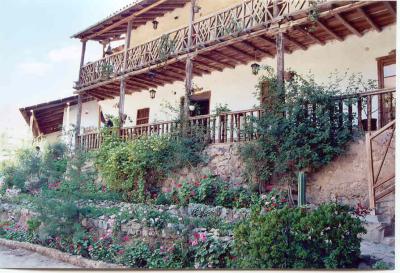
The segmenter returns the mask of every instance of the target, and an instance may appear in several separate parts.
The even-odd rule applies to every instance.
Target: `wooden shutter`
[[[137,118],[136,125],[141,125],[150,123],[149,122],[149,108],[145,108],[137,110]]]

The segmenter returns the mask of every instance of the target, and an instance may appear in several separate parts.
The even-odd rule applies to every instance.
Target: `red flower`
[[[120,249],[122,250],[117,251],[118,256],[119,255],[123,255],[124,254],[124,250]]]
[[[182,186],[182,184],[180,182],[178,185],[177,183],[177,188],[181,188]]]
[[[201,184],[199,181],[195,181],[194,186],[199,187]]]
[[[129,237],[130,236],[126,235],[122,238],[123,242],[125,242],[129,241]]]

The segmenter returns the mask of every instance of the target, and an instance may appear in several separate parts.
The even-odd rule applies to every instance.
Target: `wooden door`
[[[396,58],[395,51],[392,51],[389,55],[377,58],[378,72],[378,82],[379,88],[395,88],[396,84]],[[395,115],[394,102],[394,97],[395,93],[384,95],[380,95],[378,103],[379,103],[379,111],[378,115],[379,125],[380,128],[387,124],[389,122],[394,119]]]

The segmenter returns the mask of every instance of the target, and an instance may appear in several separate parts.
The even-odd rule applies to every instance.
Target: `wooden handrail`
[[[253,29],[266,24],[283,18],[287,15],[301,9],[308,8],[306,0],[298,0],[297,4],[289,0],[282,0],[279,4],[279,8],[278,17],[274,18],[270,10],[273,4],[274,0],[246,0],[241,3],[196,20],[193,25],[194,32],[193,37],[188,37],[188,26],[181,27],[175,30],[167,32],[152,40],[128,49],[128,63],[126,71],[122,71],[123,57],[124,53],[121,51],[88,64],[84,65],[81,69],[80,78],[75,88],[82,88],[108,79],[103,77],[102,68],[106,65],[113,65],[113,75],[119,76],[122,73],[129,73],[144,67],[155,62],[162,61],[165,57],[170,58],[187,53],[203,45],[231,35],[238,32],[247,32]],[[163,41],[163,37],[168,37],[174,42],[175,48],[164,57],[156,49],[160,49]],[[191,48],[187,48],[188,38],[192,39]],[[225,19],[228,13],[230,20]]]
[[[213,114],[189,117],[190,129],[194,126],[200,126],[205,129],[207,135],[210,143],[223,142],[232,142],[252,140],[258,137],[257,131],[250,133],[245,132],[245,128],[249,126],[254,128],[253,120],[249,117],[260,118],[264,111],[261,107],[252,109],[224,112],[217,114]],[[352,94],[351,97],[338,97],[338,108],[341,113],[345,111],[343,106],[347,106],[348,122],[349,130],[352,130],[356,126],[360,129],[368,132],[372,131],[372,112],[372,102],[373,96],[383,96],[394,93],[396,89],[380,89],[362,93]],[[114,128],[110,130],[117,132],[123,139],[131,139],[144,134],[149,135],[162,135],[169,134],[179,129],[179,125],[178,121],[159,121],[153,123],[121,128]],[[88,145],[87,149],[97,149],[101,144],[101,134],[98,132],[91,132],[80,135],[79,138],[81,145]],[[362,98],[368,100],[366,117],[367,119],[367,127],[363,122],[363,118],[362,113],[363,109]],[[387,124],[381,124],[377,125],[378,130],[381,126],[383,130],[390,128],[395,122],[389,120]],[[316,105],[312,105],[312,110],[307,106],[308,111],[312,111],[308,115],[311,119],[315,119],[313,112],[315,109]],[[353,98],[357,98],[356,107],[353,107],[354,101],[347,105],[345,101]],[[390,110],[394,112],[393,101],[390,101]],[[357,118],[354,117],[353,109],[357,109]],[[371,135],[371,139],[378,135],[380,131]],[[343,125],[344,121],[341,117],[338,124]],[[356,125],[353,122],[356,121]]]

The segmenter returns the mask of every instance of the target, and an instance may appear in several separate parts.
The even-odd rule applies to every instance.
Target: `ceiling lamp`
[[[260,65],[257,63],[253,63],[251,66],[252,71],[253,75],[257,75],[260,69]]]
[[[107,50],[106,49],[105,55],[112,55],[113,53],[112,49],[110,44],[109,43]]]
[[[155,31],[158,27],[159,22],[157,20],[153,20],[152,22],[153,26],[153,28]]]
[[[149,90],[150,96],[151,97],[149,98],[154,99],[156,94],[156,90],[155,89],[151,89]]]

